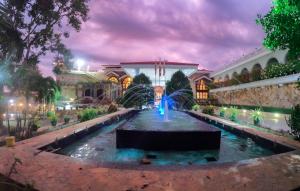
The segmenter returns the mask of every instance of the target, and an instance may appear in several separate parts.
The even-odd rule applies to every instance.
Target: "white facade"
[[[182,64],[183,65],[168,63],[164,66],[163,64],[161,67],[165,67],[165,77],[163,74],[163,69],[161,69],[161,76],[159,76],[159,67],[157,64],[156,69],[156,76],[155,73],[155,64],[137,64],[131,63],[127,64],[125,63],[121,63],[124,70],[127,74],[133,78],[137,75],[143,73],[151,79],[153,87],[154,86],[165,86],[166,81],[170,80],[173,74],[178,71],[181,70],[186,76],[190,76],[190,75],[198,70],[198,65],[196,64],[188,64],[190,65]]]
[[[273,52],[264,48],[261,48],[256,51],[241,58],[225,68],[212,73],[210,77],[214,78],[216,82],[217,81],[220,82],[224,81],[228,79],[232,79],[233,74],[236,72],[237,74],[241,74],[242,70],[246,70],[250,73],[256,65],[260,65],[261,69],[265,69],[270,62],[275,60],[276,58],[276,61],[283,64],[286,63],[288,50],[278,50]]]

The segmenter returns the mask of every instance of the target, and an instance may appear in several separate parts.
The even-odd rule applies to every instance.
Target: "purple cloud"
[[[66,45],[71,49],[75,57],[83,57],[90,64],[91,68],[98,69],[104,64],[116,64],[126,61],[140,61],[157,59],[161,57],[171,61],[199,63],[201,67],[213,70],[227,64],[246,53],[252,51],[256,48],[260,47],[264,35],[260,26],[255,25],[256,14],[263,14],[267,12],[271,5],[271,0],[254,0],[250,1],[230,0],[143,0],[92,0],[90,3],[90,18],[87,22],[83,24],[82,29],[79,33],[71,32],[71,37],[65,40]],[[49,64],[42,63],[41,70],[46,74],[50,74],[49,71],[52,66]]]

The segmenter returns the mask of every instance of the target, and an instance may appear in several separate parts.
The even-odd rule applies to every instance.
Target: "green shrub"
[[[292,112],[288,119],[286,119],[288,125],[291,129],[291,132],[290,133],[298,140],[300,140],[300,106],[299,104],[297,105],[296,106],[292,108]]]
[[[55,114],[51,116],[50,116],[49,120],[50,118],[50,122],[52,126],[56,126],[57,124],[58,118]]]
[[[251,117],[253,121],[254,125],[259,126],[263,118],[262,117],[262,113],[260,109],[256,109],[251,112]]]
[[[295,63],[288,63],[284,64],[273,64],[267,67],[263,73],[264,80],[265,79],[266,79],[278,77],[289,75],[296,73],[297,68]]]
[[[70,116],[66,115],[64,117],[64,123],[67,124],[68,124],[71,118]]]
[[[86,108],[88,109],[84,109],[81,113],[80,111],[80,116],[79,120],[82,122],[87,121],[93,119],[97,117],[97,110],[93,108]]]
[[[40,121],[38,119],[34,119],[31,127],[32,131],[36,132],[41,126]]]
[[[200,105],[197,104],[195,105],[191,108],[195,111],[201,110],[200,109]]]
[[[101,107],[97,109],[97,115],[102,115],[106,113],[106,109]]]
[[[107,112],[110,113],[116,112],[118,110],[117,105],[113,104],[111,104],[108,109]]]
[[[213,115],[214,115],[214,106],[210,105],[209,106],[205,106],[202,111],[204,114]]]
[[[229,114],[229,119],[232,121],[237,121],[237,118],[240,112],[237,108],[238,107],[230,107],[228,112]]]
[[[225,117],[226,112],[227,108],[226,107],[222,107],[220,110],[220,117]]]
[[[56,112],[49,111],[46,113],[47,118],[49,119],[56,114],[54,113]]]

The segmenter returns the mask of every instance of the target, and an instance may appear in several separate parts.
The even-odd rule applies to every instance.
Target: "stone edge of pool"
[[[113,190],[140,189],[147,187],[147,190],[197,190],[201,189],[206,190],[216,190],[220,189],[239,190],[273,190],[269,188],[280,190],[290,190],[300,187],[300,143],[281,136],[270,134],[253,129],[213,116],[191,111],[192,114],[227,125],[265,139],[270,140],[277,144],[282,144],[293,148],[296,150],[270,156],[236,162],[219,164],[209,164],[196,167],[162,168],[143,166],[136,168],[113,168],[91,164],[86,161],[78,160],[70,157],[47,152],[41,152],[39,148],[85,129],[100,124],[113,118],[121,116],[133,111],[133,109],[126,109],[63,129],[19,142],[14,148],[0,147],[0,173],[6,175],[10,169],[15,157],[22,160],[22,165],[18,165],[16,169],[18,173],[12,175],[12,179],[23,184],[33,184],[34,187],[40,190]]]

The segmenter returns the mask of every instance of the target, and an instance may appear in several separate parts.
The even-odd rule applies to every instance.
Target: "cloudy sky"
[[[160,57],[169,61],[186,62],[198,63],[200,67],[215,70],[229,63],[233,60],[260,47],[264,35],[260,26],[255,25],[256,14],[265,14],[270,8],[272,0],[157,0],[90,0],[90,7],[89,20],[83,24],[80,32],[71,32],[70,38],[65,40],[65,44],[71,49],[75,57],[84,59],[91,69],[99,69],[104,64],[116,64],[126,61],[139,61],[156,60]],[[48,54],[48,59],[44,59],[41,64],[41,69],[44,74],[51,75],[52,66]]]

